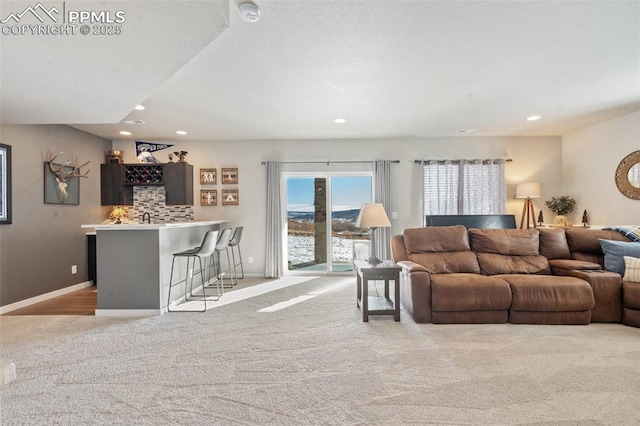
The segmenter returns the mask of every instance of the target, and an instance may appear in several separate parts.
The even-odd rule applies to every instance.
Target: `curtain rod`
[[[280,163],[285,164],[325,164],[329,165],[331,163],[343,163],[341,164],[349,163],[374,163],[374,161],[285,161]],[[400,160],[390,160],[391,163],[400,163]],[[261,163],[262,165],[267,164],[265,163],[267,162],[263,161]]]
[[[501,159],[473,159],[469,160],[459,159],[450,159],[446,160],[414,160],[415,164],[419,164],[433,162],[444,163],[449,162],[453,163],[468,162],[475,162],[494,161],[498,161]],[[501,161],[510,162],[514,161],[511,159],[505,159]]]

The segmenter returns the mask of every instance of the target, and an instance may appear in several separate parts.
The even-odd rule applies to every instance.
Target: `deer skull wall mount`
[[[58,200],[63,203],[67,200],[68,194],[67,190],[68,182],[71,178],[78,177],[87,178],[90,171],[90,168],[84,172],[80,170],[91,162],[89,161],[79,165],[79,163],[77,155],[72,163],[70,160],[62,164],[57,164],[53,162],[64,152],[55,153],[55,148],[53,148],[48,152],[46,161],[49,170],[55,177],[57,185],[56,191]]]

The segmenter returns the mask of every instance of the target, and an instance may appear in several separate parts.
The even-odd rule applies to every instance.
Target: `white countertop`
[[[149,224],[145,223],[132,223],[114,224],[110,223],[104,224],[85,224],[81,225],[81,228],[92,228],[96,230],[116,230],[120,231],[133,230],[155,230],[167,228],[176,228],[187,227],[204,226],[228,223],[227,219],[217,221],[196,221],[176,222],[155,224],[153,223]]]

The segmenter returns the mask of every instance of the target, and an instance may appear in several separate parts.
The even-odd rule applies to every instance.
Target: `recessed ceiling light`
[[[339,124],[347,122],[346,121],[346,119],[342,118],[338,118],[334,120],[334,122]]]
[[[182,130],[178,130],[177,132],[176,130],[176,134],[181,135],[186,135],[187,133],[187,132]]]
[[[542,117],[539,115],[534,115],[529,117],[528,116],[527,121],[535,121],[540,119]]]
[[[142,105],[137,105],[133,108],[136,110],[143,110],[146,108]]]
[[[475,129],[459,129],[455,132],[458,133],[462,134],[466,133],[470,133],[475,132]]]
[[[128,131],[120,131],[119,133],[122,135],[128,136],[132,135],[132,133]]]

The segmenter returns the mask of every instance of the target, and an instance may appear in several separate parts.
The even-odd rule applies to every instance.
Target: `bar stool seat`
[[[211,301],[218,301],[223,294],[223,290],[220,282],[217,278],[212,281],[210,268],[207,267],[207,260],[212,258],[214,254],[219,232],[220,231],[207,231],[200,246],[173,254],[168,295],[167,312],[202,312],[206,311],[206,303],[207,301],[206,288],[214,282],[218,281],[218,293]],[[172,288],[184,282],[184,296],[185,302],[196,299],[203,301],[203,309],[199,310],[181,310],[171,309],[171,292]],[[176,259],[185,258],[187,259],[185,278],[174,283],[173,280],[173,275]],[[193,284],[194,276],[200,274],[202,290],[202,295],[193,296]],[[190,264],[192,265],[193,271],[190,278]],[[199,268],[196,271],[196,261],[197,259]],[[189,283],[189,291],[187,288],[187,283]],[[205,281],[205,271],[207,276]]]

